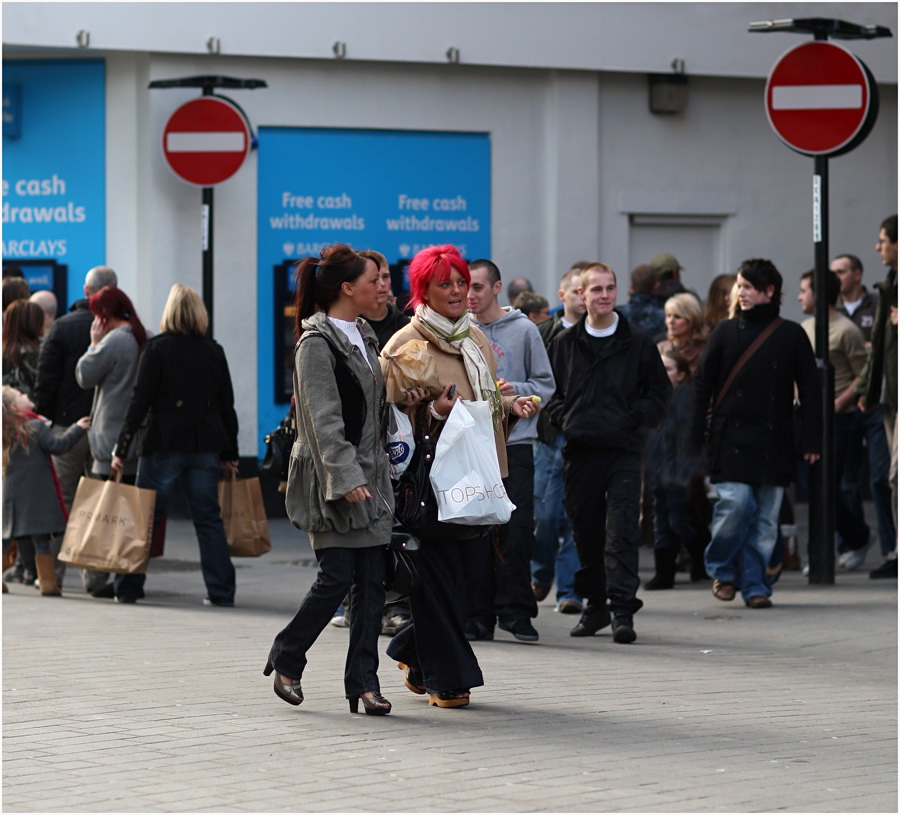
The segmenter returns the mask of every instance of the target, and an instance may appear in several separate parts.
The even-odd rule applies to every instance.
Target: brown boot
[[[36,554],[35,559],[41,594],[45,596],[61,596],[62,593],[58,585],[55,572],[56,559],[53,555],[49,554]]]
[[[4,573],[14,565],[17,555],[17,546],[15,540],[10,540],[7,550],[2,554],[2,573]],[[8,588],[6,583],[2,580],[2,593],[8,593]]]

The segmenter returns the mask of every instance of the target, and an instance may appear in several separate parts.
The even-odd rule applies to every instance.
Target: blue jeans
[[[715,484],[717,499],[713,510],[712,539],[705,551],[706,570],[712,578],[736,583],[745,601],[754,596],[771,596],[772,592],[766,571],[775,546],[778,532],[780,509],[784,491],[783,487],[765,485],[757,486],[736,482],[722,482]]]
[[[187,500],[200,547],[201,568],[209,599],[219,605],[233,605],[235,592],[235,571],[230,559],[218,498],[218,484],[220,477],[220,459],[218,453],[195,453],[159,452],[140,456],[138,463],[136,486],[157,491],[154,515],[154,529],[163,517],[174,483],[179,476],[183,476]],[[146,574],[136,575],[118,575],[115,580],[116,597],[134,600],[142,597]]]
[[[534,456],[534,500],[535,544],[531,563],[532,579],[537,585],[550,586],[556,575],[556,601],[573,600],[581,602],[574,589],[574,574],[580,566],[569,517],[563,505],[562,448],[565,442],[564,436],[559,432],[553,445],[536,440]]]

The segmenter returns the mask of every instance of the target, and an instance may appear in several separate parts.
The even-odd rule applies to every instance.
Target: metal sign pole
[[[809,519],[809,583],[830,584],[835,583],[834,510],[835,505],[834,462],[834,369],[830,362],[829,347],[829,308],[827,294],[827,276],[829,272],[828,158],[816,155],[813,188],[813,233],[815,252],[815,288],[816,308],[815,319],[816,359],[819,388],[823,408],[822,439],[822,458],[810,468],[811,489]]]

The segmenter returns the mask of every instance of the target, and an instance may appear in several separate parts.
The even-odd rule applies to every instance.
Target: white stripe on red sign
[[[189,152],[245,152],[245,134],[239,130],[232,132],[171,132],[167,134],[166,143],[166,149],[168,153]]]
[[[849,85],[811,85],[775,86],[772,90],[772,110],[839,109],[860,109],[863,104],[863,87],[857,83]]]

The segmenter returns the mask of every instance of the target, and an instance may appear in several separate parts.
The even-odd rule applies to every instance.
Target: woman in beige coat
[[[379,693],[377,640],[380,632],[384,599],[385,547],[390,539],[393,521],[393,497],[381,430],[385,399],[376,335],[359,314],[373,309],[379,278],[377,264],[339,243],[299,263],[297,272],[296,327],[299,338],[295,351],[294,386],[297,434],[291,456],[286,494],[286,509],[293,524],[308,533],[319,567],[318,575],[291,622],[274,639],[264,673],[275,673],[274,692],[290,704],[298,705],[304,700],[300,679],[307,662],[306,653],[329,622],[349,589],[353,608],[344,678],[345,693],[352,712],[357,712],[360,698],[368,715],[389,714],[392,705]]]
[[[418,531],[423,543],[418,557],[421,586],[410,598],[413,624],[398,633],[388,646],[387,654],[401,664],[409,690],[419,694],[428,693],[431,704],[441,707],[461,707],[469,704],[471,688],[484,684],[481,669],[465,634],[465,622],[474,602],[486,565],[489,528],[438,522],[436,504],[429,501],[427,523]],[[470,280],[469,268],[454,246],[432,246],[416,254],[409,268],[411,300],[416,312],[411,322],[392,337],[382,351],[382,366],[388,368],[390,356],[402,350],[410,340],[425,340],[440,384],[414,382],[416,393],[423,387],[429,387],[428,433],[435,442],[456,399],[489,401],[494,415],[495,443],[502,477],[507,475],[505,446],[509,416],[527,418],[539,411],[531,396],[501,397],[496,382],[496,359],[484,334],[470,321],[465,301]],[[396,403],[409,395],[389,392],[387,397]]]

